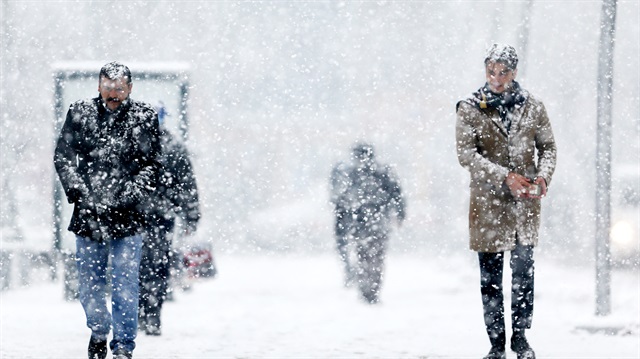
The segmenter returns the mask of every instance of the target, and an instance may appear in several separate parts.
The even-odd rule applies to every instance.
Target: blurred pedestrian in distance
[[[469,97],[456,104],[457,115],[456,134],[458,160],[461,165],[470,172],[470,199],[469,216],[470,248],[478,253],[481,278],[480,282],[486,330],[492,347],[485,359],[496,359],[505,358],[506,336],[502,284],[504,252],[511,251],[510,265],[512,272],[511,316],[512,332],[510,348],[517,353],[518,359],[532,359],[536,356],[525,336],[525,330],[531,328],[533,312],[534,292],[534,268],[533,249],[537,245],[540,220],[541,198],[545,197],[556,165],[556,147],[549,119],[543,103],[520,86],[516,81],[518,58],[513,46],[496,44],[491,46],[484,60],[486,83]]]
[[[347,283],[351,280],[353,271],[363,298],[370,304],[378,303],[384,270],[384,264],[390,227],[391,215],[394,211],[399,224],[405,219],[405,205],[400,186],[392,169],[377,162],[375,158],[373,145],[365,143],[356,143],[352,150],[352,163],[348,165],[338,165],[333,171],[331,181],[333,191],[332,200],[335,206],[337,243],[341,260],[345,261]],[[355,254],[350,257],[348,250],[350,244],[355,245]],[[351,257],[356,258],[356,263],[349,262]]]
[[[92,331],[87,354],[92,359],[106,359],[108,334],[113,326],[113,337],[109,345],[116,359],[131,358],[137,334],[138,302],[138,278],[142,240],[141,236],[143,217],[141,206],[153,191],[161,166],[157,161],[160,145],[157,114],[152,106],[129,98],[133,87],[130,69],[119,62],[111,62],[101,68],[99,76],[98,97],[75,102],[70,106],[55,149],[54,164],[69,203],[75,204],[69,230],[76,234],[76,256],[79,279],[79,298],[86,315],[87,325]],[[108,280],[111,282],[111,314],[106,304]],[[111,261],[111,271],[106,270]]]
[[[139,328],[143,330],[149,335],[161,335],[161,312],[167,293],[172,251],[172,236],[177,218],[187,234],[193,234],[196,230],[200,216],[198,192],[192,164],[186,146],[174,137],[166,127],[164,121],[168,114],[161,101],[157,109],[160,126],[161,152],[157,160],[163,165],[163,171],[160,175],[156,189],[143,207],[145,215],[145,225],[140,272],[139,319]]]

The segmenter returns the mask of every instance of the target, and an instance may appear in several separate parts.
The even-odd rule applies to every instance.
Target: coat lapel
[[[497,126],[503,136],[508,137],[508,133],[507,130],[501,120],[499,115],[497,111],[494,110],[486,113],[487,115],[491,120],[495,126]]]
[[[522,123],[522,120],[525,106],[527,102],[526,102],[521,105],[516,105],[513,110],[511,114],[511,133],[515,133],[519,131]]]

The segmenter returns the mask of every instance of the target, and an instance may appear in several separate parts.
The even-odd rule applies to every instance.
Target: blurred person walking
[[[338,176],[341,188],[333,200],[341,210],[335,214],[341,218],[337,220],[336,231],[340,233],[338,241],[343,241],[342,245],[346,246],[350,241],[355,243],[357,262],[355,266],[356,277],[359,289],[365,301],[372,304],[379,302],[379,297],[384,271],[384,264],[390,227],[391,213],[393,209],[399,224],[405,219],[405,203],[400,186],[390,166],[384,166],[376,161],[373,146],[366,143],[356,143],[352,150],[352,164],[344,168],[343,174]],[[340,255],[342,259],[349,255],[341,250]]]
[[[485,326],[492,347],[485,359],[498,359],[505,358],[506,337],[502,283],[504,252],[511,251],[510,265],[512,272],[511,318],[512,332],[510,348],[517,353],[518,359],[535,359],[535,353],[526,339],[525,330],[531,328],[534,302],[534,268],[533,249],[537,245],[540,222],[541,198],[545,197],[556,165],[556,147],[552,130],[546,110],[542,102],[520,86],[516,80],[518,59],[515,49],[508,45],[493,44],[484,59],[486,83],[468,98],[456,104],[457,120],[456,129],[457,155],[460,165],[470,172],[470,200],[469,215],[470,249],[478,252],[481,279],[480,280]]]
[[[158,160],[163,165],[163,171],[159,177],[157,187],[144,206],[145,222],[140,270],[139,316],[138,320],[139,328],[149,335],[161,335],[161,310],[167,295],[168,281],[172,259],[172,237],[176,219],[180,221],[187,235],[193,234],[196,230],[200,216],[198,192],[192,164],[186,146],[174,137],[164,125],[164,119],[167,113],[163,105],[157,108],[160,127],[161,150]]]
[[[118,62],[111,62],[102,67],[99,74],[98,97],[75,102],[70,106],[55,149],[54,164],[69,203],[75,204],[68,230],[76,234],[76,257],[79,280],[79,298],[86,314],[87,326],[92,330],[87,353],[90,359],[105,359],[107,354],[107,336],[113,326],[113,337],[109,345],[115,359],[131,358],[137,336],[139,269],[142,240],[141,234],[143,215],[140,207],[154,189],[161,166],[157,161],[160,145],[157,114],[152,106],[129,98],[133,87],[131,73],[128,67]],[[110,273],[112,314],[107,307],[107,273]],[[106,270],[110,261],[111,271]]]

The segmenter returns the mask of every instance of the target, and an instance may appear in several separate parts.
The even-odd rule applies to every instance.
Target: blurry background
[[[347,157],[352,143],[359,139],[372,142],[381,161],[395,165],[408,203],[408,221],[392,235],[390,250],[439,255],[467,251],[468,173],[459,166],[455,155],[455,103],[484,84],[483,60],[486,48],[495,41],[515,45],[521,58],[518,81],[546,104],[559,149],[557,169],[548,198],[544,199],[540,254],[560,256],[561,260],[592,263],[594,243],[597,64],[602,4],[598,1],[361,1],[263,1],[259,2],[201,1],[104,1],[26,2],[2,0],[1,27],[0,161],[2,245],[51,248],[53,235],[52,183],[56,179],[52,163],[55,134],[53,64],[62,61],[132,62],[176,61],[188,64],[190,77],[189,115],[190,135],[187,144],[193,154],[203,213],[197,239],[211,242],[218,253],[275,252],[313,252],[333,250],[332,208],[328,201],[328,175],[334,163]],[[640,18],[639,1],[618,1],[614,63],[613,140],[613,169],[625,168],[637,177],[640,147]],[[97,88],[81,97],[97,96]],[[637,194],[638,179],[630,181]]]

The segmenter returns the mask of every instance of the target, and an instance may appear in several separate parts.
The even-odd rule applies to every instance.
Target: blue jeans
[[[92,338],[106,340],[113,324],[113,338],[109,345],[112,350],[123,349],[131,353],[135,347],[135,340],[137,333],[139,282],[139,269],[142,241],[142,237],[138,235],[115,239],[105,242],[99,242],[80,236],[76,236],[76,258],[79,277],[79,299],[85,311],[88,326],[92,331]],[[112,314],[108,312],[106,300],[108,292],[107,277],[107,270],[109,259],[111,263],[111,296]]]

